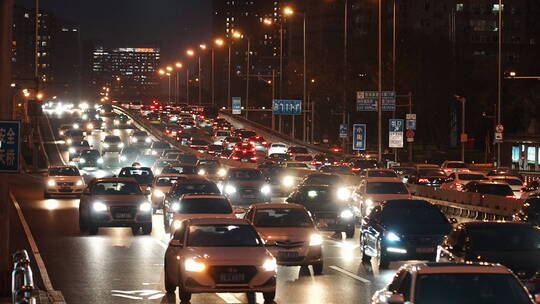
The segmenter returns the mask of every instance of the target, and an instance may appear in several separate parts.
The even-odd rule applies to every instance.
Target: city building
[[[106,86],[111,88],[110,98],[120,101],[147,101],[147,99],[157,96],[160,92],[160,85],[158,72],[160,61],[160,49],[155,46],[137,46],[115,47],[106,47],[102,45],[98,45],[94,47],[92,61],[92,83],[98,92],[100,87]]]

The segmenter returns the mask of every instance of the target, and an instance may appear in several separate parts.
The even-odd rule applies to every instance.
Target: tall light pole
[[[215,49],[213,46],[212,50],[211,67],[211,96],[212,106],[215,107]],[[222,47],[225,43],[223,39],[217,38],[219,39],[215,39],[214,44],[218,47]]]
[[[247,37],[247,55],[246,74],[246,93],[245,108],[246,106],[245,114],[245,118],[248,119],[248,115],[249,109],[248,111],[249,101],[249,95],[250,75],[250,59],[251,45],[251,41],[249,37]]]
[[[498,21],[498,52],[497,54],[498,66],[497,83],[498,81],[497,102],[497,125],[501,125],[501,110],[502,88],[502,49],[503,17],[503,1],[499,0]],[[501,148],[500,143],[497,143],[497,168],[501,167]]]
[[[232,58],[232,43],[233,39],[241,39],[242,35],[240,32],[232,30],[228,45],[228,97],[227,104],[228,106],[231,102],[232,98],[231,93],[231,74],[232,62],[231,64]]]
[[[201,50],[198,57],[198,95],[199,93],[198,100],[200,106],[202,103],[202,68],[201,55],[202,51],[206,50],[207,48],[206,44],[200,44],[199,46]]]
[[[176,62],[175,64],[176,70],[177,68],[176,77],[176,83],[175,81],[176,87],[176,103],[179,104],[180,102],[180,70],[183,66],[184,65],[180,62]]]
[[[167,66],[166,69],[167,73],[166,74],[168,77],[168,103],[170,106],[171,100],[171,74],[173,70],[173,67],[171,66]]]
[[[346,125],[347,113],[346,114],[347,106],[347,85],[348,55],[348,0],[345,0],[344,7],[344,48],[343,52],[344,57],[343,74],[343,103],[342,124]],[[346,138],[342,138],[342,148],[345,152],[346,146]]]
[[[189,87],[190,87],[189,80],[189,65],[187,65],[186,72],[186,91],[187,103],[190,104]],[[186,55],[189,57],[193,57],[195,54],[194,50],[190,49],[189,48],[186,52]]]
[[[382,161],[382,151],[383,153],[382,147],[383,143],[382,138],[382,1],[384,0],[379,0],[378,3],[378,105],[377,109],[378,113],[378,162],[381,163]]]

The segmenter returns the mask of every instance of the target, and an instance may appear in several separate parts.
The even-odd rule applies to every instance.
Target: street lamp
[[[215,104],[215,49],[213,46],[212,50],[211,67],[211,95],[212,105],[214,108]],[[214,40],[214,42],[215,46],[219,47],[223,47],[224,43],[225,43],[223,39],[219,38],[218,38]]]
[[[175,97],[176,103],[179,103],[180,99],[180,69],[182,69],[183,65],[181,62],[176,62],[175,65],[176,70],[175,89]]]
[[[501,126],[501,110],[502,88],[502,44],[503,16],[502,17],[503,5],[502,0],[499,0],[498,3],[498,49],[497,57],[498,65],[497,84],[498,82],[497,91],[497,126]],[[499,141],[497,144],[497,168],[501,167],[500,166],[501,158],[500,153],[501,155],[501,146]]]
[[[189,70],[189,66],[190,65],[186,66],[186,99],[188,104],[190,104],[189,87],[189,74],[190,74]],[[189,48],[186,52],[186,55],[189,57],[193,57],[195,54],[194,50],[190,49]]]
[[[198,58],[198,100],[200,106],[202,103],[202,70],[201,57],[201,53],[199,53]],[[202,50],[200,51],[204,51],[207,49],[207,45],[205,44],[200,44],[199,47]]]

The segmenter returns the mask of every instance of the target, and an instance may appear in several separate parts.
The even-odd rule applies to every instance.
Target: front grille
[[[239,190],[244,194],[257,194],[257,192],[258,192],[256,188],[243,188]]]
[[[216,284],[248,284],[255,275],[257,271],[255,266],[210,266],[209,269],[209,273],[211,277],[212,277]]]
[[[136,216],[137,208],[133,206],[115,206],[110,208],[111,210],[112,217],[115,219],[132,219]]]
[[[303,246],[305,242],[301,241],[296,241],[296,242],[288,240],[283,240],[285,241],[276,241],[275,247],[288,248],[294,248],[301,247]]]
[[[58,182],[57,185],[61,187],[68,187],[73,186],[76,184],[73,182]]]
[[[405,239],[408,243],[410,245],[416,247],[434,247],[440,244],[442,240],[440,236],[418,235],[412,235],[410,236],[406,236]]]
[[[57,191],[64,193],[71,193],[72,191],[72,189],[60,189]]]

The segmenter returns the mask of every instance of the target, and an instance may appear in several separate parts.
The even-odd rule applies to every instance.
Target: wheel
[[[354,237],[355,231],[355,227],[354,225],[351,227],[347,228],[346,232],[345,230],[346,235],[346,239],[347,238],[349,239]]]
[[[165,261],[164,266],[164,270],[165,268],[164,275],[164,281],[165,289],[167,293],[173,293],[176,291],[177,287],[176,285],[171,282],[170,283],[169,277],[167,271],[167,264]]]
[[[323,271],[323,266],[324,266],[323,262],[320,262],[312,265],[313,269],[315,275],[321,275]]]
[[[51,197],[51,195],[45,191],[44,190],[44,195],[43,193],[44,199],[50,199]]]
[[[181,291],[179,296],[181,303],[189,303],[191,299],[192,294],[189,292],[187,292]]]
[[[79,228],[80,232],[87,232],[88,230],[88,225],[85,220],[83,216],[79,215]]]
[[[389,266],[390,262],[388,259],[388,258],[384,252],[384,248],[382,247],[381,240],[379,240],[377,244],[377,255],[378,265],[379,269],[387,269]]]
[[[135,225],[131,227],[132,233],[134,235],[138,235],[141,227],[137,225]]]
[[[149,224],[143,224],[142,227],[142,231],[144,235],[148,235],[151,234],[152,230],[152,223],[147,223]]]
[[[246,295],[247,300],[248,304],[256,304],[256,296],[255,292],[247,292]]]
[[[273,302],[275,298],[275,291],[273,292],[263,292],[263,297],[265,302]]]
[[[94,223],[88,223],[87,226],[87,230],[90,235],[96,235],[98,233],[99,227]]]
[[[362,233],[360,236],[360,246],[362,257],[362,263],[364,263],[366,264],[370,262],[371,258],[370,256],[366,254],[365,245],[364,240],[365,238]]]

